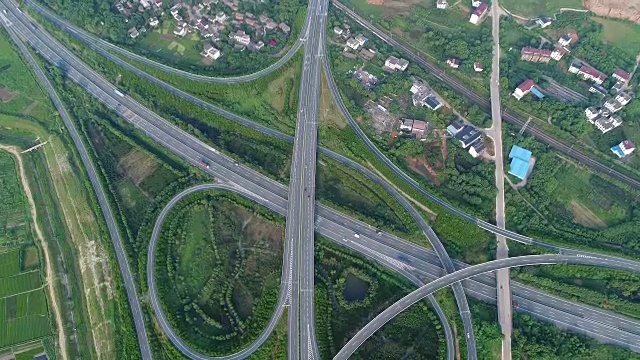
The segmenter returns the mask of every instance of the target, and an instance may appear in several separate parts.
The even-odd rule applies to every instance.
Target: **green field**
[[[194,194],[182,201],[170,214],[163,226],[162,238],[159,244],[156,269],[160,295],[170,319],[183,338],[197,348],[208,353],[224,354],[236,351],[255,339],[266,324],[277,300],[279,277],[281,269],[283,228],[280,220],[272,221],[267,218],[275,216],[265,210],[234,196],[218,192]]]
[[[30,222],[30,218],[27,207],[27,201],[22,188],[17,172],[16,164],[12,155],[4,151],[0,150],[0,249],[4,247],[17,245],[31,241]]]
[[[606,18],[594,17],[591,19],[603,25],[602,40],[607,43],[615,45],[619,48],[624,50],[632,54],[636,54],[640,53],[640,25],[627,21]]]
[[[43,288],[39,271],[20,272],[20,253],[19,248],[0,254],[0,302],[0,348],[39,338],[50,334],[51,330],[48,314],[46,293]]]
[[[156,56],[166,59],[172,62],[183,62],[189,64],[198,64],[203,58],[200,54],[203,41],[201,40],[199,35],[195,33],[187,34],[183,37],[175,36],[173,30],[176,24],[175,20],[171,19],[163,22],[162,26],[143,35],[142,39],[139,43],[140,47]]]
[[[504,0],[499,4],[502,6],[513,14],[531,18],[541,16],[551,16],[555,13],[559,12],[561,8],[583,9],[582,0]]]

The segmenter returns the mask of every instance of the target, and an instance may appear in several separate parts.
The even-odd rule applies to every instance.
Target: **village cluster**
[[[240,12],[238,6],[241,0],[204,0],[199,4],[191,7],[177,0],[169,10],[170,16],[176,22],[172,33],[179,38],[192,33],[198,33],[202,39],[208,39],[203,45],[202,56],[215,60],[222,56],[220,49],[216,47],[224,33],[228,30],[227,36],[235,43],[235,49],[242,51],[246,49],[256,51],[262,49],[265,45],[263,39],[268,35],[277,32],[287,35],[291,32],[290,26],[284,22],[277,22],[262,13],[258,15],[248,12]],[[153,29],[160,25],[160,20],[165,15],[162,0],[118,0],[116,7],[121,13],[127,17],[131,16],[132,11],[136,10],[142,12],[150,11],[155,15],[148,20],[148,27]],[[128,30],[130,37],[134,39],[147,30],[147,26],[138,28],[134,27]],[[219,11],[213,14],[212,7],[220,2],[225,6],[226,11]],[[269,46],[276,46],[276,39],[267,39]],[[252,30],[253,36],[242,29]]]

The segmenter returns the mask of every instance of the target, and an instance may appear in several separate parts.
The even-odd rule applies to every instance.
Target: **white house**
[[[448,7],[448,3],[447,0],[437,0],[437,1],[436,5],[437,9],[446,9]]]
[[[342,35],[343,31],[344,30],[339,27],[334,27],[333,32],[334,30],[334,34],[338,35]]]
[[[179,22],[178,25],[175,26],[173,32],[176,36],[182,36],[186,35],[188,31],[188,27],[187,23],[183,22]]]
[[[481,0],[472,0],[472,7],[477,8],[482,2]]]
[[[159,19],[158,21],[157,17],[153,17],[149,19],[149,25],[152,27],[156,27],[159,23]]]
[[[406,70],[407,67],[409,63],[407,60],[403,59],[399,59],[393,56],[391,56],[385,60],[385,66],[393,70],[398,70],[402,71]]]
[[[616,95],[615,99],[623,106],[627,104],[631,101],[632,97],[631,95],[625,92],[621,92]]]
[[[601,117],[594,122],[595,126],[603,133],[606,133],[611,130],[621,125],[623,121],[622,120],[619,116],[615,115],[607,118],[605,117]]]
[[[221,52],[216,48],[214,47],[209,43],[208,43],[204,45],[204,47],[203,56],[211,58],[215,60],[219,58],[221,56]]]
[[[615,98],[611,98],[604,103],[604,107],[613,113],[614,113],[622,109],[623,105],[616,99]]]
[[[361,34],[358,34],[355,38],[356,41],[358,42],[359,46],[363,46],[366,42],[368,39]]]
[[[246,46],[247,45],[251,42],[250,35],[246,34],[244,30],[239,30],[234,33],[233,34],[233,39],[238,43]]]
[[[473,12],[470,17],[470,23],[477,25],[484,17],[487,14],[488,10],[488,6],[485,2],[481,2],[478,6]]]
[[[459,68],[460,64],[461,63],[459,59],[455,58],[448,58],[446,62],[449,66],[456,69]]]
[[[512,95],[518,100],[519,100],[523,97],[529,93],[534,86],[535,85],[532,79],[527,79],[517,87],[514,91]]]
[[[349,38],[346,42],[346,46],[354,50],[356,50],[359,48],[360,44],[357,40],[353,38]]]
[[[543,17],[545,18],[540,18],[536,19],[536,23],[542,28],[546,28],[548,26],[552,23],[552,19],[548,17]]]
[[[620,143],[612,147],[611,146],[612,153],[613,152],[620,158],[622,158],[632,153],[635,149],[635,147],[633,143],[629,140],[625,140]]]
[[[587,119],[591,122],[601,114],[601,109],[593,107],[587,107],[589,108],[585,109],[585,113],[587,117]]]
[[[481,72],[483,71],[483,67],[482,66],[479,62],[474,62],[474,71],[477,72]]]
[[[557,61],[558,61],[565,55],[567,51],[562,48],[558,47],[556,47],[551,53],[551,58]]]

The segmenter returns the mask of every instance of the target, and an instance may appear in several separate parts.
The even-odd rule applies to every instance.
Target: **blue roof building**
[[[531,151],[515,145],[510,149],[509,157],[511,160],[509,174],[510,174],[522,180],[526,178],[529,168],[529,162],[532,155]]]
[[[540,99],[544,98],[544,94],[534,86],[533,86],[530,91],[536,98]]]

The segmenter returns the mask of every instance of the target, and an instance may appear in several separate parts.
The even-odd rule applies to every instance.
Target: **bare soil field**
[[[640,24],[640,0],[583,0],[583,6],[598,15],[615,18],[627,19],[636,23]]]
[[[120,160],[119,166],[128,177],[138,186],[143,180],[154,172],[158,165],[156,161],[148,156],[143,151],[133,150]]]
[[[572,212],[574,222],[589,228],[602,228],[606,227],[606,223],[595,215],[594,213],[584,206],[575,200],[571,202],[571,214]]]
[[[12,99],[16,97],[18,93],[14,92],[2,87],[0,87],[0,101],[2,101],[4,103],[10,102]]]

